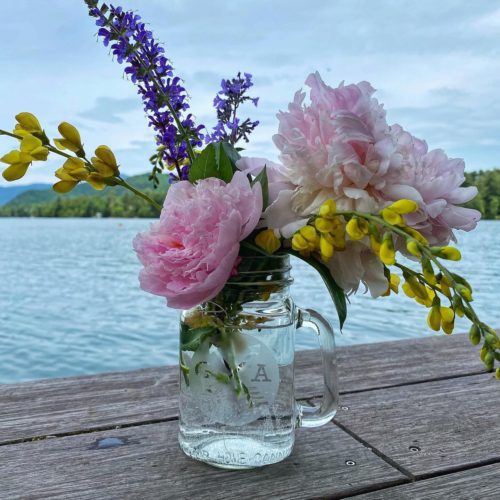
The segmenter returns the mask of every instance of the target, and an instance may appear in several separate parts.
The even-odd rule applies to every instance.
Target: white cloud
[[[378,91],[376,96],[386,105],[389,121],[399,121],[405,128],[426,139],[431,147],[444,147],[451,156],[463,156],[469,168],[487,168],[500,163],[500,127],[498,98],[500,91],[500,10],[495,10],[487,0],[469,2],[423,0],[417,3],[411,0],[366,2],[361,0],[317,0],[312,3],[285,0],[242,2],[179,0],[123,0],[124,7],[138,10],[159,39],[164,41],[167,56],[171,57],[179,75],[184,77],[194,113],[209,127],[216,121],[211,102],[222,78],[233,76],[238,70],[254,73],[254,94],[261,97],[258,109],[247,109],[250,116],[261,121],[248,146],[248,153],[276,158],[276,152],[271,139],[277,128],[276,111],[285,108],[296,90],[301,87],[308,73],[318,69],[329,84],[369,80]],[[11,128],[14,114],[27,109],[37,114],[53,136],[59,121],[65,120],[80,125],[88,148],[104,143],[119,151],[121,162],[130,174],[148,170],[147,159],[154,147],[152,131],[147,126],[140,100],[131,82],[122,78],[122,68],[108,56],[107,49],[95,40],[96,27],[86,13],[84,2],[18,0],[2,6],[4,18],[9,19],[0,32],[0,62],[4,69],[0,83],[0,128]],[[51,179],[52,175],[47,167],[35,169],[25,182]],[[10,141],[0,137],[1,151],[9,149]]]

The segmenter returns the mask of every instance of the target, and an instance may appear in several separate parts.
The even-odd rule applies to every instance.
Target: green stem
[[[68,154],[61,151],[49,144],[48,144],[43,147],[45,147],[50,151],[57,154],[67,158],[72,158],[73,156]],[[6,131],[1,129],[0,130],[0,135],[5,135],[22,141],[23,137]]]
[[[123,178],[119,177],[115,179],[116,184],[121,186],[130,191],[136,195],[140,197],[149,203],[153,206],[159,211],[161,211],[162,207],[155,201],[144,193],[138,190],[131,185],[126,182]]]
[[[17,139],[22,140],[22,137],[6,131],[1,129],[0,130],[0,135],[4,135],[12,137]]]
[[[73,158],[74,156],[68,154],[61,151],[54,147],[49,144],[50,145],[46,145],[47,149],[52,152],[60,155],[69,159],[69,158]]]

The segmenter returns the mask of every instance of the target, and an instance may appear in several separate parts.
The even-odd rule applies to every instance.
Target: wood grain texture
[[[489,499],[496,500],[500,498],[500,463],[473,469],[403,485],[352,497],[356,500],[444,500],[448,499],[459,500],[473,500],[478,499],[485,500]]]
[[[102,374],[90,376],[47,380],[0,386],[0,443],[40,436],[85,431],[96,429],[176,418],[177,414],[178,371],[175,367]],[[338,360],[341,392],[358,391],[444,377],[475,373],[485,370],[475,351],[470,346],[466,335],[452,335],[354,346],[339,348]],[[319,351],[301,351],[296,355],[296,393],[299,400],[321,395],[322,379]]]
[[[500,459],[500,386],[492,373],[459,378],[344,395],[341,399],[341,404],[344,409],[339,411],[335,419],[343,428],[354,434],[416,477],[456,470]]]
[[[1,450],[0,473],[1,497],[10,499],[23,498],[136,499],[207,499],[232,498],[245,499],[266,498],[291,500],[318,497],[340,497],[365,491],[373,487],[384,487],[405,483],[408,479],[350,436],[332,424],[316,429],[302,429],[298,431],[296,445],[291,456],[283,462],[268,467],[246,471],[224,471],[187,458],[181,451],[177,443],[177,421],[110,431],[98,432],[5,446]],[[111,437],[120,438],[126,445],[103,449],[97,447],[98,440]],[[357,462],[354,466],[345,465],[348,460]]]
[[[479,348],[471,346],[467,334],[455,334],[450,336],[442,335],[403,340],[342,347],[338,349],[339,384],[341,393],[352,392],[437,379],[485,372],[485,368],[479,357]],[[296,371],[296,390],[299,398],[307,398],[313,394],[317,396],[321,394],[322,375],[317,365],[321,359],[319,353],[312,351],[303,351],[297,356]]]
[[[178,369],[172,367],[160,369],[147,369],[130,372],[107,373],[94,376],[44,380],[35,382],[0,386],[0,443],[24,438],[65,433],[87,431],[92,429],[154,421],[177,417]]]

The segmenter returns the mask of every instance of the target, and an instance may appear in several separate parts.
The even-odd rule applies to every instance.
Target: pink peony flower
[[[304,105],[305,93],[297,92],[287,112],[278,113],[279,133],[272,138],[281,153],[280,157],[285,167],[283,173],[297,188],[291,200],[293,211],[302,216],[314,213],[325,199],[334,198],[339,209],[354,209],[372,212],[381,207],[370,191],[370,185],[378,184],[390,167],[392,161],[399,161],[394,155],[395,145],[390,135],[383,108],[372,96],[374,90],[368,82],[362,82],[356,85],[341,85],[334,89],[324,83],[317,72],[307,77],[306,84],[311,88],[309,105]]]
[[[396,199],[407,198],[417,201],[420,206],[419,212],[408,218],[409,224],[421,231],[435,244],[446,244],[453,236],[452,229],[472,230],[481,216],[478,211],[455,206],[470,200],[476,195],[477,189],[473,187],[462,188],[464,165],[461,159],[449,159],[442,150],[428,151],[427,143],[412,136],[398,125],[388,126],[382,106],[372,96],[374,90],[368,82],[332,88],[326,85],[317,72],[305,81],[311,88],[309,105],[304,105],[305,93],[297,92],[288,112],[279,113],[279,132],[273,139],[280,151],[284,167],[281,172],[295,187],[280,195],[281,204],[288,203],[296,221],[315,213],[325,199],[334,198],[340,210],[360,210],[374,213]],[[271,222],[282,219],[271,206],[267,215]]]
[[[463,159],[451,159],[440,149],[428,151],[427,143],[412,136],[398,125],[393,125],[391,129],[391,134],[397,146],[397,150],[401,157],[401,164],[388,172],[376,195],[381,199],[392,201],[403,198],[411,199],[419,203],[419,209],[415,214],[411,214],[406,217],[408,224],[422,233],[433,245],[444,245],[454,238],[453,229],[469,231],[475,228],[481,216],[480,211],[457,206],[473,199],[477,193],[477,187],[461,187],[465,179],[464,174],[465,165]]]
[[[166,297],[168,306],[181,309],[189,308],[215,297],[224,286],[237,262],[240,246],[239,242],[248,236],[256,226],[262,213],[262,191],[259,183],[252,187],[243,172],[236,172],[230,183],[213,178],[202,180],[193,185],[187,181],[180,181],[170,187],[159,221],[151,225],[148,231],[138,234],[134,240],[134,248],[144,267],[140,274],[140,284],[145,291]]]
[[[374,89],[366,82],[333,88],[326,85],[317,72],[307,78],[306,83],[310,88],[310,103],[305,103],[305,92],[297,92],[287,111],[278,113],[279,131],[273,138],[284,166],[277,166],[281,176],[289,182],[282,182],[283,188],[263,214],[264,223],[270,228],[278,229],[285,238],[290,238],[319,208],[326,199],[333,198],[339,210],[354,210],[376,213],[393,201],[403,198],[413,199],[419,203],[419,211],[407,217],[407,223],[424,234],[432,244],[445,244],[453,237],[453,229],[472,230],[481,216],[478,211],[455,206],[473,198],[478,191],[472,187],[462,188],[464,167],[463,160],[450,159],[440,150],[428,151],[427,144],[406,132],[398,125],[388,126],[382,105],[372,97]],[[372,260],[367,240],[350,244],[345,252],[336,252],[328,265],[339,284],[348,292],[355,291],[362,281],[374,296],[383,294],[385,281],[382,263]]]

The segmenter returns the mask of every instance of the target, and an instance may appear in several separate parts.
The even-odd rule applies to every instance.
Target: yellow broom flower
[[[59,131],[63,138],[54,139],[54,142],[59,149],[63,150],[67,149],[73,152],[78,152],[84,149],[82,144],[80,135],[77,129],[72,125],[66,122],[62,122],[58,127]]]
[[[384,233],[383,239],[380,250],[379,256],[382,262],[386,265],[394,265],[395,261],[395,253],[393,239],[391,233]]]
[[[384,296],[389,296],[391,292],[391,290],[398,295],[399,291],[400,278],[397,274],[390,273],[390,279],[388,283],[388,287],[386,291],[383,295]]]
[[[119,171],[115,156],[109,147],[104,145],[100,145],[95,151],[96,156],[91,158],[91,162],[96,170],[103,178],[112,177],[119,174]]]
[[[409,253],[415,256],[420,258],[422,254],[421,254],[417,241],[414,239],[409,239],[407,242],[406,246]]]
[[[472,295],[471,290],[467,287],[463,285],[459,284],[457,284],[455,288],[462,298],[469,302],[473,301],[472,300]]]
[[[24,137],[33,133],[39,133],[44,132],[38,120],[32,113],[26,112],[21,112],[15,116],[17,123],[14,129],[13,133],[22,137]]]
[[[8,153],[1,158],[0,161],[9,165],[2,173],[3,177],[8,181],[14,181],[23,177],[26,173],[28,168],[33,161],[46,161],[49,153],[48,148],[44,147],[41,140],[31,135],[26,135],[21,141],[20,146],[20,150],[14,150]]]
[[[333,219],[329,219],[321,217],[319,217],[314,220],[314,224],[317,230],[321,233],[327,233],[332,232],[335,228],[335,223]]]
[[[419,232],[411,227],[405,226],[406,227],[402,228],[404,231],[415,239],[420,243],[426,246],[430,245],[429,244],[428,240]]]
[[[461,260],[461,255],[460,251],[456,248],[448,246],[443,247],[434,247],[431,249],[432,253],[438,257],[448,260],[457,261]]]
[[[319,244],[321,257],[324,262],[327,262],[333,255],[334,251],[334,247],[327,237],[323,236],[325,235],[321,235],[320,240],[320,246]]]
[[[320,208],[319,213],[320,216],[326,218],[331,218],[335,217],[336,211],[336,204],[334,200],[333,199],[329,199],[323,203]]]
[[[349,221],[346,226],[346,231],[349,236],[352,240],[360,240],[366,236],[369,232],[369,225],[367,221],[363,219],[356,217],[352,217]]]
[[[432,264],[428,258],[424,257],[422,259],[422,267],[423,275],[426,280],[429,284],[433,285],[437,284],[437,279],[434,273],[434,270]]]
[[[401,199],[386,207],[400,215],[408,214],[414,212],[418,209],[418,203],[412,200],[406,199]]]
[[[440,307],[437,305],[433,305],[435,306],[432,306],[427,316],[427,323],[430,328],[435,331],[439,331],[441,326],[441,318]]]
[[[445,333],[449,335],[453,332],[455,315],[453,309],[446,307],[440,307],[441,323],[441,327]]]
[[[272,229],[266,229],[259,232],[255,238],[256,245],[263,249],[268,253],[272,254],[276,252],[280,248],[281,244],[280,240]]]
[[[319,249],[320,239],[318,234],[315,228],[309,225],[306,225],[296,232],[292,238],[292,249],[299,252],[303,257],[308,257],[312,251]]]
[[[402,226],[405,225],[404,219],[403,219],[401,215],[394,211],[390,208],[384,208],[381,212],[381,214],[384,220],[388,223],[392,225],[398,226]]]
[[[79,182],[88,178],[89,172],[85,166],[84,161],[79,158],[72,157],[65,161],[63,166],[55,172],[55,176],[62,180],[53,185],[53,190],[59,193],[65,193],[71,191]]]

